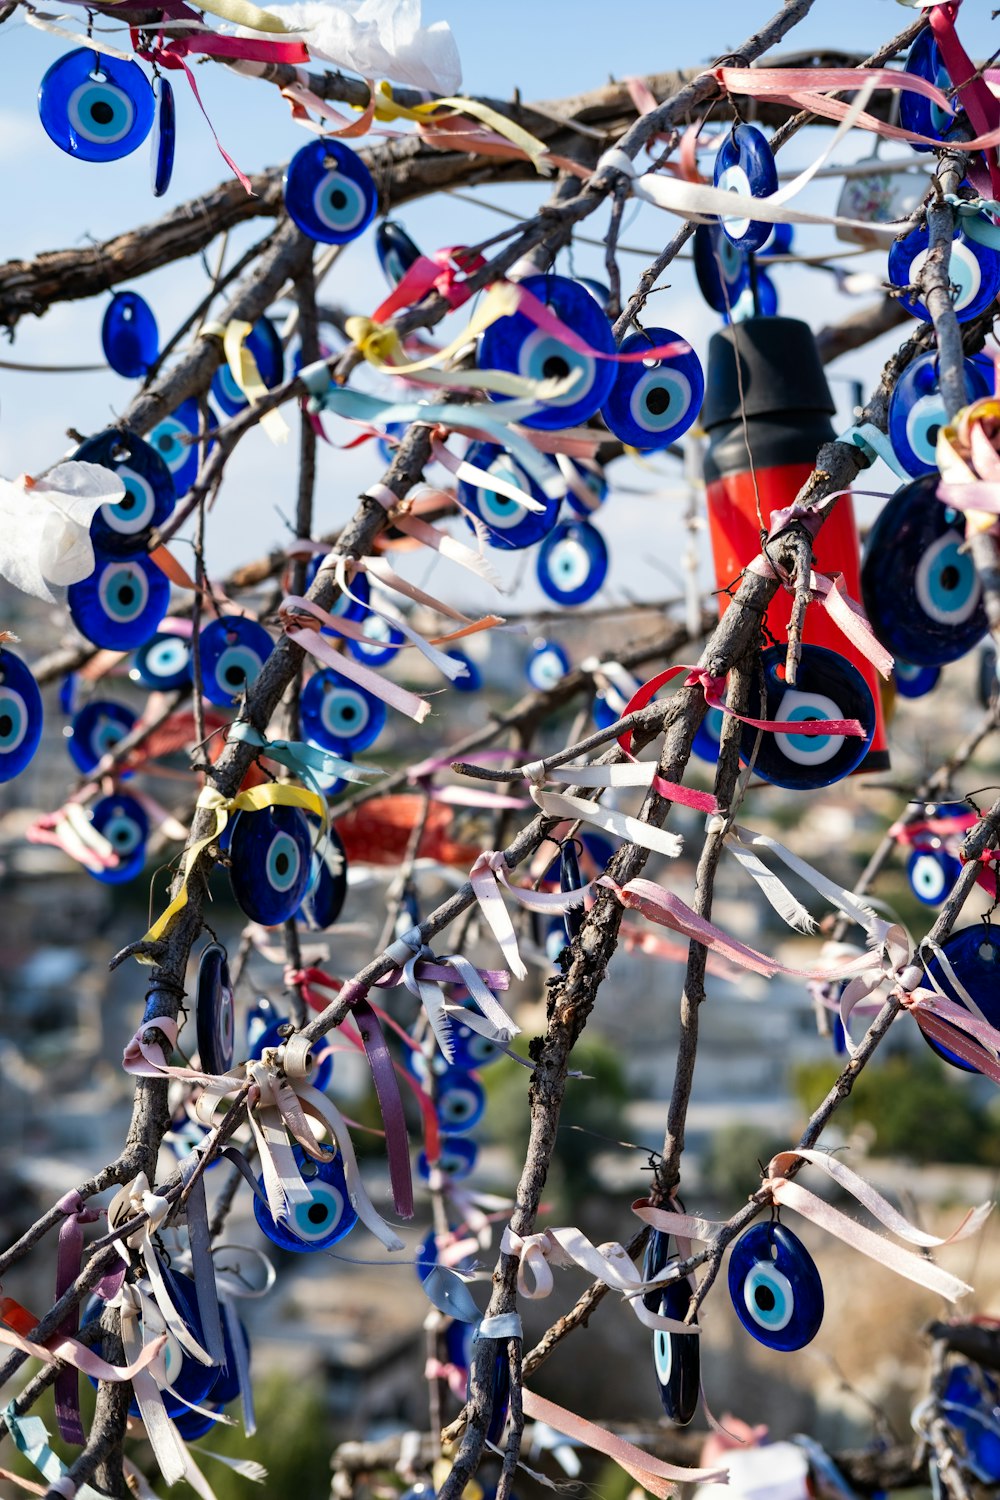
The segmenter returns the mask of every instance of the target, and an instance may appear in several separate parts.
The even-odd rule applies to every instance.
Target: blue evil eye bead
[[[771,256],[785,255],[789,253],[792,247],[794,235],[793,225],[779,223],[770,226],[770,232],[758,254],[758,260]]]
[[[903,698],[916,699],[924,696],[933,690],[941,675],[939,667],[920,667],[897,658],[894,663],[893,678],[897,693]]]
[[[59,686],[58,701],[61,712],[67,715],[71,715],[75,712],[79,697],[79,680],[76,674],[70,673],[63,678]]]
[[[450,660],[462,664],[466,667],[466,675],[455,678],[451,685],[458,691],[465,693],[475,693],[482,687],[482,677],[478,667],[468,656],[460,652],[448,652],[447,654]]]
[[[370,587],[367,577],[364,573],[358,573],[351,582],[351,596],[341,592],[327,611],[334,616],[355,621],[362,621],[367,617],[370,605]],[[305,580],[306,589],[311,587],[320,570],[323,560],[323,556],[316,556],[307,566]]]
[[[895,455],[908,474],[914,478],[937,470],[936,445],[939,431],[948,421],[939,388],[938,361],[935,353],[927,353],[912,361],[904,370],[892,391],[888,413],[889,435]],[[991,395],[991,382],[981,366],[969,358],[963,362],[967,397],[971,401]]]
[[[539,585],[550,600],[564,606],[574,606],[587,602],[600,590],[606,578],[609,562],[608,550],[603,537],[596,527],[583,520],[567,520],[557,524],[544,540],[538,552],[536,572]]]
[[[584,884],[580,869],[575,842],[571,839],[563,843],[560,850],[559,871],[559,890],[564,893],[579,889]],[[584,916],[583,906],[566,909],[563,917],[566,939],[571,942],[578,934],[583,924]]]
[[[959,859],[942,848],[917,848],[911,852],[907,865],[907,876],[913,893],[922,903],[935,907],[940,905],[950,893],[963,868]]]
[[[166,1387],[162,1393],[165,1410],[171,1418],[184,1416],[189,1410],[189,1404],[201,1405],[206,1399],[219,1376],[219,1366],[204,1364],[186,1352],[175,1336],[168,1331],[167,1340],[163,1355],[165,1361]],[[191,1277],[165,1266],[161,1266],[171,1299],[187,1330],[203,1346],[205,1335],[198,1307],[195,1285]],[[131,1415],[139,1416],[138,1404],[133,1400],[129,1410]]]
[[[506,1054],[493,1041],[453,1018],[452,1035],[453,1066],[460,1071],[475,1071],[491,1065],[501,1059]],[[460,991],[452,991],[452,1000],[460,999]]]
[[[446,1361],[461,1371],[469,1371],[474,1356],[476,1336],[476,1325],[462,1322],[456,1319],[446,1328],[444,1336]],[[484,1491],[483,1500],[488,1500]],[[474,1144],[463,1142],[462,1144]]]
[[[72,759],[81,772],[88,773],[129,733],[136,721],[137,715],[124,705],[111,700],[93,698],[73,718],[67,738],[67,747]]]
[[[87,871],[102,883],[118,885],[125,883],[141,875],[145,862],[146,844],[149,833],[148,817],[142,805],[133,797],[121,793],[98,799],[89,809],[91,821],[95,830],[106,838],[118,856],[119,863],[114,867]]]
[[[154,103],[151,87],[141,67],[129,60],[107,57],[84,47],[65,54],[49,67],[39,86],[38,107],[41,124],[52,141],[63,151],[84,161],[105,162],[119,159],[136,150],[148,134],[153,123]]]
[[[130,679],[152,690],[171,691],[188,686],[192,680],[191,646],[189,636],[167,631],[158,631],[136,654],[134,666],[129,673]]]
[[[102,348],[109,366],[117,373],[127,378],[136,379],[145,375],[159,356],[159,334],[155,316],[146,301],[133,291],[115,293],[103,317],[101,336]]]
[[[601,413],[608,429],[626,445],[643,450],[662,449],[683,435],[694,423],[700,411],[705,389],[702,367],[694,351],[685,352],[650,362],[623,362],[618,365],[614,385]],[[683,341],[679,335],[668,329],[657,327],[630,335],[622,342],[619,353],[628,354]]]
[[[980,1366],[962,1363],[951,1366],[940,1399],[940,1409],[949,1427],[957,1431],[961,1441],[961,1468],[970,1472],[983,1486],[994,1484],[1000,1477],[1000,1432],[996,1415],[1000,1402],[1000,1386],[994,1376]]]
[[[458,488],[461,502],[488,527],[487,542],[494,547],[522,549],[533,545],[547,535],[557,523],[560,501],[546,496],[539,486],[521,469],[503,448],[490,443],[473,443],[465,456],[469,463],[527,493],[545,508],[534,513],[502,493],[460,478]]]
[[[926,965],[926,972],[943,994],[964,1009],[968,1009],[967,997],[973,1001],[977,1011],[992,1027],[1000,1027],[1000,947],[995,930],[989,922],[981,922],[955,932],[940,946],[952,974],[947,973],[935,955]],[[979,1070],[948,1048],[922,1032],[927,1043],[938,1056],[960,1070],[975,1073]],[[960,989],[953,984],[951,974],[957,979]],[[967,1034],[955,1030],[956,1039]]]
[[[718,151],[715,164],[714,184],[717,189],[744,196],[765,197],[777,192],[778,180],[772,152],[764,135],[754,126],[737,123]],[[720,226],[725,237],[745,252],[759,250],[771,234],[771,224],[748,219],[722,218]]]
[[[603,312],[607,314],[608,305],[610,301],[610,290],[607,285],[597,280],[590,278],[579,277],[575,278],[578,285],[584,288],[594,299]]]
[[[729,1291],[739,1320],[751,1335],[769,1348],[786,1352],[797,1350],[811,1342],[821,1326],[824,1310],[823,1287],[815,1263],[800,1240],[780,1223],[751,1225],[734,1243],[728,1273]]]
[[[964,551],[965,518],[937,500],[938,474],[918,478],[899,490],[884,506],[869,533],[863,557],[861,576],[863,602],[876,637],[894,654],[917,666],[939,666],[957,659],[973,648],[989,628],[981,597],[981,586],[971,557]]]
[[[0,783],[13,779],[29,764],[39,745],[43,726],[43,707],[40,693],[32,673],[22,660],[11,651],[0,648]]]
[[[67,602],[75,626],[91,643],[103,649],[127,651],[140,647],[155,633],[169,606],[170,586],[166,576],[147,556],[140,554],[124,557],[113,557],[95,552],[95,571],[87,578],[68,587]]]
[[[273,641],[266,629],[257,622],[242,616],[225,616],[210,622],[201,632],[199,637],[204,693],[210,702],[221,707],[231,707],[235,699],[247,692],[257,679],[273,647]]]
[[[383,220],[377,227],[375,235],[375,249],[380,266],[390,286],[395,287],[402,280],[406,273],[421,256],[421,251],[400,224],[390,220]]]
[[[219,943],[212,943],[203,951],[199,965],[195,1005],[197,1044],[202,1067],[207,1073],[222,1074],[232,1067],[235,1051],[234,1000],[226,951]]]
[[[201,1144],[211,1131],[211,1127],[203,1126],[183,1109],[172,1118],[168,1129],[164,1136],[164,1145],[168,1147],[179,1160],[184,1160],[194,1151],[200,1148]],[[219,1165],[223,1158],[216,1155],[205,1170],[210,1170]]]
[[[286,1038],[282,1031],[289,1023],[289,1018],[276,1013],[270,1003],[262,998],[250,1011],[247,1022],[247,1039],[251,1058],[260,1059],[267,1049],[276,1049],[282,1046]],[[309,1080],[312,1086],[321,1091],[325,1090],[330,1081],[333,1071],[334,1054],[332,1049],[325,1041],[320,1043],[312,1050],[311,1059],[314,1070]]]
[[[955,115],[943,111],[936,103],[908,90],[899,94],[899,123],[905,130],[943,142],[955,124]],[[952,83],[944,63],[940,48],[930,27],[922,31],[913,43],[907,56],[904,71],[910,75],[920,77],[932,83],[947,96],[952,94]],[[912,149],[919,151],[932,151],[934,146],[913,143]]]
[[[718,760],[724,716],[721,710],[709,707],[699,726],[692,743],[692,750],[703,760],[714,765]]]
[[[566,507],[574,513],[586,519],[606,501],[609,491],[609,485],[603,469],[590,467],[578,462],[573,466],[578,477],[582,482],[588,492],[586,501],[570,487],[565,497]]]
[[[298,808],[279,805],[240,815],[233,833],[230,849],[230,879],[235,899],[246,916],[264,926],[278,925],[292,917],[300,906],[310,878],[312,848],[309,823]]]
[[[472,1074],[450,1066],[440,1074],[435,1102],[442,1136],[461,1135],[472,1129],[480,1120],[485,1110],[486,1098],[482,1086]]]
[[[342,911],[348,890],[347,861],[343,845],[332,823],[326,833],[320,835],[312,852],[310,884],[297,916],[312,930],[325,930],[334,924]]]
[[[320,139],[300,148],[289,164],[284,182],[285,203],[289,214],[301,231],[312,239],[329,244],[344,244],[357,238],[367,227],[374,217],[377,205],[377,192],[373,178],[360,157],[347,146],[336,140]]]
[[[835,651],[811,645],[803,646],[794,689],[782,679],[787,648],[783,645],[766,649],[761,658],[766,697],[762,706],[756,688],[751,694],[750,717],[789,722],[790,728],[811,720],[858,719],[864,731],[864,738],[826,734],[764,732],[754,766],[755,773],[767,782],[793,790],[808,790],[830,785],[853,771],[863,761],[874,735],[876,716],[874,698],[859,670]],[[749,762],[758,732],[747,724],[741,738],[741,756]]]
[[[615,380],[615,366],[610,357],[617,353],[610,322],[590,292],[576,282],[558,275],[524,277],[520,284],[553,312],[560,320],[601,357],[575,351],[556,336],[536,326],[523,312],[499,318],[482,333],[478,358],[479,368],[505,371],[536,380],[561,379],[577,373],[576,384],[563,395],[541,405],[521,421],[526,426],[550,431],[585,422],[602,407]],[[493,400],[509,399],[490,392]]]
[[[159,422],[149,434],[148,445],[156,451],[169,469],[177,497],[185,494],[191,487],[197,475],[199,460],[198,438],[200,429],[198,402],[192,398],[180,403],[171,414]]]
[[[176,136],[176,111],[172,85],[164,76],[156,75],[152,85],[155,109],[151,140],[150,172],[153,196],[162,196],[169,186],[173,170]]]
[[[652,1342],[654,1371],[662,1407],[666,1416],[679,1427],[689,1424],[696,1412],[700,1390],[700,1340],[698,1335],[684,1335],[654,1329]],[[692,1289],[685,1277],[662,1288],[645,1294],[643,1299],[647,1308],[658,1315],[680,1321],[687,1315]],[[670,1258],[670,1242],[667,1234],[654,1230],[647,1245],[644,1262],[644,1280],[650,1280],[663,1272]]]
[[[958,290],[952,303],[958,322],[967,322],[976,317],[994,303],[1000,290],[1000,252],[966,236],[961,227],[957,227],[953,239],[948,276]],[[897,287],[907,287],[916,282],[928,255],[929,241],[926,226],[919,226],[891,245],[888,260],[888,279]],[[900,305],[916,319],[931,322],[931,315],[923,302],[907,293],[899,297]]]
[[[311,1253],[330,1248],[344,1238],[357,1223],[357,1214],[351,1202],[340,1154],[328,1162],[317,1162],[295,1145],[293,1152],[300,1175],[309,1189],[311,1197],[309,1202],[288,1204],[288,1217],[274,1220],[265,1201],[254,1195],[254,1211],[259,1227],[272,1242],[286,1250],[298,1253]]]
[[[749,281],[732,307],[731,312],[724,320],[729,323],[737,323],[749,318],[775,315],[778,310],[778,301],[777,290],[771,277],[762,269],[757,269],[753,279]]]
[[[711,308],[728,317],[749,284],[750,275],[746,254],[722,233],[718,224],[702,224],[697,227],[694,237],[694,262],[696,278],[703,297]]]
[[[351,639],[347,640],[347,649],[355,659],[374,666],[383,665],[394,659],[406,640],[404,634],[380,615],[370,614],[361,623],[366,639],[364,643]]]
[[[262,381],[266,388],[272,389],[282,382],[284,370],[284,350],[278,333],[268,318],[262,316],[256,321],[243,346],[253,355]],[[211,394],[225,415],[234,416],[247,406],[246,397],[234,379],[227,364],[218,367],[212,379]]]
[[[300,708],[303,731],[312,742],[335,752],[346,744],[354,754],[368,747],[375,741],[385,725],[388,709],[383,701],[330,668],[313,673],[303,689]]]
[[[554,687],[570,670],[570,659],[561,644],[556,641],[540,638],[534,643],[526,664],[526,674],[529,684],[538,691],[545,692]]]
[[[91,521],[91,535],[96,547],[107,553],[130,555],[144,550],[153,528],[164,523],[174,510],[176,491],[172,475],[157,450],[129,429],[110,428],[80,445],[72,456],[73,460],[93,463],[112,470],[125,486],[125,494],[121,501],[101,505]]]
[[[491,1414],[487,1432],[487,1442],[495,1445],[500,1443],[506,1424],[509,1406],[510,1384],[509,1362],[506,1347],[501,1343],[495,1358],[492,1376],[492,1401]],[[470,1384],[467,1388],[467,1401],[471,1396],[471,1375]]]
[[[444,1177],[453,1182],[462,1181],[468,1178],[474,1169],[478,1153],[478,1145],[472,1140],[459,1136],[455,1136],[443,1141],[439,1158],[436,1165]],[[422,1180],[429,1181],[432,1169],[425,1152],[421,1151],[418,1157],[418,1172]]]

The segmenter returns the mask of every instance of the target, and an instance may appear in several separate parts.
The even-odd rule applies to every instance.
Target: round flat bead
[[[148,134],[153,123],[154,105],[152,90],[143,70],[135,62],[99,54],[85,46],[63,55],[52,64],[43,76],[38,93],[38,115],[48,136],[63,151],[84,161],[106,162],[122,158],[137,149]]]

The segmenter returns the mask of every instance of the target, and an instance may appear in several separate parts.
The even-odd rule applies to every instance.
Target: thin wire
[[[102,372],[111,368],[106,363],[79,365],[59,365],[31,364],[0,360],[0,369],[28,373],[85,373]]]

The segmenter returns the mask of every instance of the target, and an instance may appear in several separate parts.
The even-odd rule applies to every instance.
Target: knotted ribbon
[[[192,843],[184,853],[180,869],[181,884],[178,893],[141,940],[147,944],[156,942],[167,934],[176,918],[188,903],[188,882],[200,856],[223,834],[232,813],[257,812],[272,806],[293,806],[311,812],[323,822],[326,815],[326,801],[312,791],[285,784],[271,783],[242,791],[232,798],[225,798],[212,787],[204,787],[197,800],[196,807],[211,812],[214,825],[210,833]],[[152,964],[156,960],[141,954],[136,956],[141,963]]]
[[[548,915],[564,911],[569,907],[582,905],[590,888],[589,884],[570,892],[544,893],[511,884],[507,877],[508,867],[502,851],[484,851],[477,859],[471,869],[469,878],[482,913],[502,951],[508,967],[518,979],[526,979],[527,971],[519,952],[515,932],[501,893],[501,888],[526,909]],[[596,804],[588,804],[599,811]]]

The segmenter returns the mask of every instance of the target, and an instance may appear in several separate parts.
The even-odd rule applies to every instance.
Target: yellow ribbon
[[[250,404],[254,405],[269,393],[262,379],[254,355],[245,342],[254,327],[251,323],[235,319],[228,323],[223,331],[223,346],[228,366],[235,382]],[[282,444],[288,441],[289,428],[278,410],[271,410],[263,416],[260,424],[273,444]]]
[[[232,813],[263,810],[276,805],[298,807],[308,810],[325,821],[327,813],[325,800],[314,792],[284,783],[269,783],[242,791],[229,800],[213,788],[205,787],[198,797],[196,807],[212,811],[215,821],[211,833],[197,841],[186,850],[181,867],[181,885],[177,894],[142,939],[143,943],[156,942],[167,934],[176,917],[186,906],[188,899],[188,883],[191,873],[203,851],[223,834]],[[156,961],[148,957],[139,956],[139,961],[148,965]]]
[[[569,391],[582,377],[581,371],[572,369],[568,376],[540,381],[503,371],[477,370],[442,371],[439,367],[464,350],[468,344],[498,319],[516,313],[519,303],[519,289],[511,283],[501,282],[492,285],[477,307],[465,329],[449,344],[423,359],[410,362],[406,358],[398,335],[393,327],[363,316],[350,316],[345,323],[345,331],[368,363],[388,374],[409,377],[420,371],[421,383],[494,391],[504,395],[543,402],[558,399]]]
[[[376,118],[385,121],[403,118],[420,123],[442,123],[437,117],[441,111],[452,111],[479,120],[523,152],[541,175],[549,175],[553,170],[552,164],[544,159],[548,149],[544,143],[525,129],[480,101],[459,97],[446,97],[412,107],[404,107],[393,98],[391,83],[382,80],[376,90]]]

